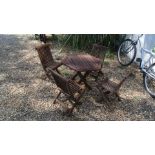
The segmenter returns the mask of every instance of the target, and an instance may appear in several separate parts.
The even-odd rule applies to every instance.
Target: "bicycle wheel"
[[[147,73],[144,73],[144,80],[143,78],[144,82],[144,86],[146,90],[150,95],[151,97],[155,98],[155,63],[153,64],[147,69]]]
[[[117,54],[117,56],[118,60],[121,65],[126,66],[130,65],[134,60],[136,56],[137,51],[136,46],[131,39],[127,39],[123,41],[119,47]]]

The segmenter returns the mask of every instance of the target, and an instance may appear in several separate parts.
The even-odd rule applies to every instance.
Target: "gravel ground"
[[[128,79],[121,88],[120,93],[122,98],[122,102],[112,101],[111,103],[105,102],[101,103],[97,103],[95,100],[97,94],[97,90],[95,85],[91,91],[87,91],[81,101],[83,104],[76,108],[72,117],[62,116],[63,104],[60,100],[56,105],[51,104],[58,91],[56,85],[48,80],[45,75],[39,60],[37,53],[34,49],[35,45],[41,44],[37,41],[35,41],[32,35],[0,35],[0,120],[37,120],[41,121],[52,120],[107,120],[120,120],[124,121],[135,120],[155,120],[155,103],[153,99],[144,91],[142,80],[142,76],[138,69],[137,65],[133,65],[127,68],[120,67],[116,60],[117,59],[112,60],[106,59],[104,64],[103,71],[105,75],[109,77],[113,80],[117,82],[122,79],[123,75],[132,70],[135,75],[135,79]],[[66,51],[61,54],[58,54],[59,50],[58,46],[54,46],[53,52],[56,59],[60,59],[66,55]],[[67,69],[61,68],[61,72],[62,71],[67,75],[69,74]],[[94,85],[94,82],[90,80],[90,84]]]

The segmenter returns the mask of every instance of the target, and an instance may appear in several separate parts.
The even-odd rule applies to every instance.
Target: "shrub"
[[[66,45],[70,46],[75,49],[88,49],[92,47],[90,46],[94,43],[98,43],[103,44],[103,45],[108,47],[112,50],[117,50],[117,49],[120,44],[124,39],[127,36],[124,34],[65,34],[67,35],[63,35],[63,41],[65,44]]]

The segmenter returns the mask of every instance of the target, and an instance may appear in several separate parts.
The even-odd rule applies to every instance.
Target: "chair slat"
[[[58,68],[60,65],[61,67],[61,63],[57,62],[54,61],[51,51],[50,47],[52,46],[49,44],[43,44],[37,47],[36,48],[37,51],[41,62],[43,68],[46,73],[46,74],[49,78],[49,75],[47,73],[47,68],[50,68],[54,70]]]

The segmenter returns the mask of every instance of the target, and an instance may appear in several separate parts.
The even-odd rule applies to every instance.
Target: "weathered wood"
[[[68,108],[67,113],[68,115],[72,114],[73,111],[76,106],[79,102],[80,99],[84,93],[85,89],[85,88],[81,86],[81,85],[70,79],[67,79],[63,77],[59,74],[55,72],[52,69],[50,72],[52,75],[54,79],[57,86],[61,89],[57,96],[56,97],[53,103],[56,103],[56,101],[60,95],[62,93],[66,94],[66,97],[67,95],[69,101],[74,101],[74,103],[71,108]]]
[[[92,89],[91,88],[88,84],[86,79],[90,74],[90,73],[94,71],[99,72],[101,71],[102,64],[102,60],[93,56],[92,56],[88,54],[81,54],[77,55],[71,55],[66,57],[62,62],[62,64],[77,72],[73,77],[72,79],[76,79],[74,78],[78,76],[80,77],[80,81],[78,82],[84,82],[88,89]],[[81,72],[84,72],[84,74],[83,76]]]
[[[48,68],[50,68],[57,71],[59,73],[60,73],[58,69],[58,66],[59,68],[62,64],[58,62],[55,62],[52,55],[50,48],[51,48],[51,44],[43,44],[41,45],[36,47],[35,49],[37,50],[42,66],[47,76],[47,77],[51,79],[51,78],[47,72]]]
[[[101,95],[106,96],[115,95],[119,102],[121,99],[119,93],[119,91],[122,85],[128,77],[134,75],[131,73],[129,74],[122,79],[119,83],[116,83],[110,80],[108,79],[110,78],[106,78],[99,82],[98,83],[97,85]]]

